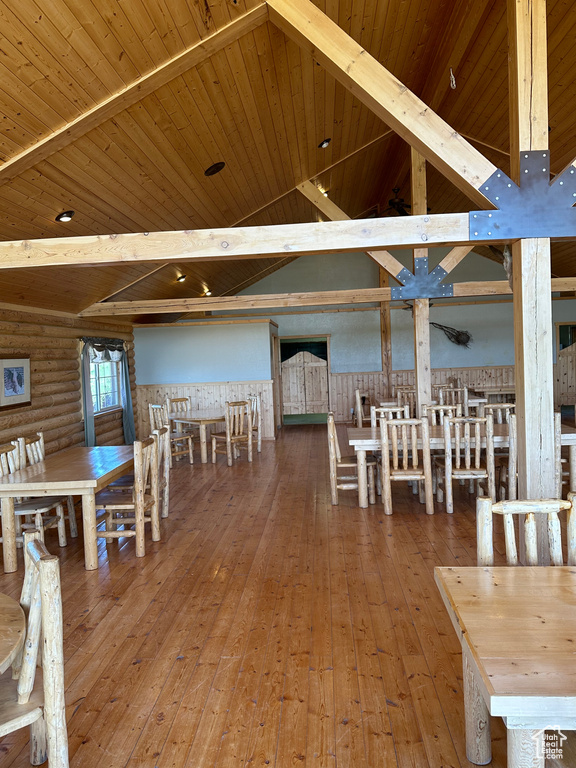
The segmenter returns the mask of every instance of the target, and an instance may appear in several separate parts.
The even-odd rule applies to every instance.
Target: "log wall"
[[[44,431],[47,454],[67,447],[84,444],[84,428],[81,398],[80,351],[79,338],[83,336],[103,336],[124,339],[127,343],[134,406],[136,406],[133,337],[131,325],[127,323],[114,324],[38,311],[22,311],[12,306],[0,305],[0,358],[30,355],[31,405],[0,411],[0,444],[22,436],[26,436],[38,431]],[[122,414],[119,410],[95,418],[98,444],[123,444]]]
[[[155,403],[159,404],[164,403],[167,397],[190,397],[193,408],[200,413],[213,414],[223,414],[226,401],[244,400],[248,395],[260,393],[262,406],[262,439],[275,439],[273,411],[273,389],[271,379],[261,381],[194,383],[188,383],[164,385],[140,385],[136,387],[137,395],[137,410],[140,416],[137,426],[137,435],[142,436],[149,434],[150,428],[148,420],[148,403]]]

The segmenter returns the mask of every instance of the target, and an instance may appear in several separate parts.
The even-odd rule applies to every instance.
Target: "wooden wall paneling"
[[[137,435],[141,437],[149,434],[148,403],[164,403],[167,397],[190,397],[193,409],[201,413],[213,414],[218,413],[223,414],[226,401],[241,400],[252,394],[260,394],[262,406],[262,435],[264,439],[275,439],[273,407],[273,393],[272,380],[259,381],[196,383],[187,383],[164,385],[138,385],[136,389]]]
[[[336,421],[342,422],[351,421],[351,410],[354,406],[354,390],[358,388],[368,393],[372,402],[389,399],[387,392],[385,375],[381,372],[370,372],[366,373],[330,373],[330,409],[334,412]],[[492,367],[453,368],[432,369],[432,384],[447,384],[449,380],[458,378],[470,388],[477,387],[502,385],[503,386],[514,385],[514,366],[498,366]],[[390,386],[408,385],[415,386],[414,370],[396,370],[391,373]]]
[[[79,336],[89,335],[122,338],[127,341],[132,391],[135,392],[134,361],[131,326],[87,322],[72,316],[23,311],[8,307],[0,308],[0,357],[13,356],[19,352],[30,355],[31,383],[31,405],[0,412],[0,443],[40,431],[44,432],[47,453],[84,442],[84,434],[81,395],[80,356]],[[120,430],[118,430],[118,417],[96,417],[96,432],[109,444],[123,444],[120,412]]]

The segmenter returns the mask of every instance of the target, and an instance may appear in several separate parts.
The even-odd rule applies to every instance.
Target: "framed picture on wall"
[[[21,357],[5,358],[0,359],[0,364],[2,376],[2,385],[0,391],[0,409],[5,409],[25,406],[31,404],[30,371],[30,356],[19,356]]]

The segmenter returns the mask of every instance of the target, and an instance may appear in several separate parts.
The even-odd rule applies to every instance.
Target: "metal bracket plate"
[[[391,288],[391,300],[403,300],[427,298],[453,297],[453,285],[441,283],[448,273],[439,265],[430,272],[428,270],[428,257],[421,257],[414,260],[414,275],[406,269],[402,270],[397,277],[404,285]]]
[[[534,151],[522,152],[520,160],[521,186],[516,185],[501,169],[495,172],[479,190],[500,210],[469,212],[470,241],[496,241],[543,237],[576,237],[576,208],[571,207],[576,203],[576,169],[570,165],[550,183],[549,151]]]

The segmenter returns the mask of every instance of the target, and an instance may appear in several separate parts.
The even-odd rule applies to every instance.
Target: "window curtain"
[[[85,442],[88,447],[96,445],[93,404],[90,383],[90,363],[107,362],[120,362],[121,406],[122,404],[124,440],[126,444],[133,444],[135,440],[135,429],[127,354],[122,340],[94,337],[83,337],[84,346],[82,352],[82,392],[84,412],[85,432]]]

